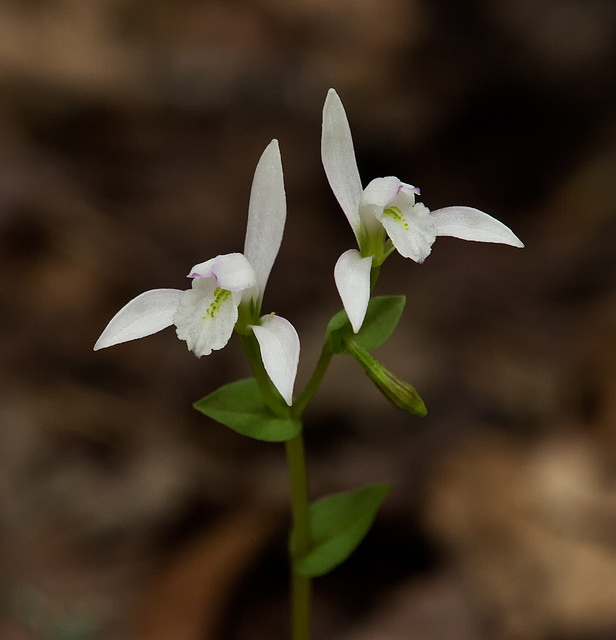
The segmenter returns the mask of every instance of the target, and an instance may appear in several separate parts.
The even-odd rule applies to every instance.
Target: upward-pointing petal
[[[321,149],[322,161],[329,183],[355,234],[357,237],[360,228],[359,205],[362,193],[361,179],[358,171],[349,123],[341,101],[334,89],[329,89],[323,110]]]
[[[285,319],[274,314],[261,317],[261,325],[253,325],[252,328],[260,347],[262,361],[269,377],[287,404],[291,406],[293,401],[292,397],[294,383],[298,367],[300,348],[299,336],[291,323]]]
[[[111,320],[95,344],[94,351],[153,334],[173,324],[173,318],[183,291],[172,289],[157,289],[144,292],[126,304]]]
[[[489,215],[477,209],[463,206],[452,206],[433,211],[432,215],[434,216],[437,236],[449,236],[466,240],[493,243],[500,243],[522,248],[524,245],[521,241],[506,225]]]
[[[244,253],[256,273],[260,305],[267,280],[281,244],[286,218],[286,201],[281,158],[278,141],[274,139],[265,149],[257,165],[254,175],[250,198]]]

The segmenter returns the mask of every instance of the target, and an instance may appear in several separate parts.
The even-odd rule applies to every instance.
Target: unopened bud
[[[428,413],[424,403],[413,386],[399,378],[362,348],[352,339],[346,339],[345,343],[349,352],[359,363],[376,386],[391,403],[398,408],[409,413],[422,417]]]

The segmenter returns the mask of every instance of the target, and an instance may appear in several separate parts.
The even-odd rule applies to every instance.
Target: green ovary
[[[202,319],[205,320],[209,318],[213,319],[217,312],[221,307],[228,299],[231,295],[231,291],[220,288],[222,287],[217,287],[214,292],[214,299],[207,309],[206,308],[205,314]]]
[[[409,226],[401,210],[395,206],[391,206],[383,210],[383,213],[390,216],[395,220],[401,223],[408,232]]]

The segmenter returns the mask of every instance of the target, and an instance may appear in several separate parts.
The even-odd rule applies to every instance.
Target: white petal
[[[397,197],[404,185],[398,178],[391,177],[373,179],[364,190],[361,197],[359,208],[361,222],[363,223],[364,228],[368,234],[375,231],[381,227],[381,215],[384,207],[390,203]]]
[[[196,278],[208,278],[213,277],[221,288],[227,290],[236,292],[245,290],[256,285],[256,274],[251,264],[243,254],[239,253],[232,253],[218,256],[203,263],[196,265],[190,270],[189,277]]]
[[[362,192],[361,180],[357,166],[350,128],[343,105],[336,91],[330,88],[325,102],[323,112],[321,148],[322,161],[329,183],[355,234],[357,237],[360,228],[359,205]]]
[[[421,203],[414,203],[414,194],[403,189],[392,203],[379,212],[378,216],[392,242],[400,254],[421,264],[430,253],[436,237],[435,222],[427,207]]]
[[[269,314],[261,318],[261,325],[251,325],[260,347],[262,361],[269,377],[287,404],[291,406],[293,401],[292,396],[294,383],[298,367],[300,347],[299,337],[293,325],[285,319],[274,314]]]
[[[342,254],[336,263],[334,272],[335,282],[348,317],[355,333],[361,328],[367,309],[370,297],[370,274],[373,256],[362,258],[358,250],[352,249]]]
[[[172,289],[157,289],[144,292],[126,304],[111,320],[95,344],[94,351],[121,343],[151,335],[173,324],[173,318],[184,291]]]
[[[173,319],[177,332],[178,338],[186,341],[189,349],[199,357],[209,355],[211,351],[220,349],[226,345],[232,334],[238,315],[237,307],[239,302],[239,297],[229,290],[224,289],[216,282],[215,278],[194,278],[191,290],[183,292]]]
[[[255,271],[259,290],[259,304],[262,299],[267,280],[281,244],[286,218],[286,202],[281,157],[277,140],[272,140],[263,153],[256,167],[251,191],[244,250],[244,254]]]
[[[432,212],[436,225],[436,232],[438,236],[450,236],[466,240],[494,243],[500,243],[518,247],[525,247],[519,239],[506,225],[489,215],[475,208],[460,206],[453,206],[437,210]]]
[[[361,206],[373,206],[382,208],[394,200],[404,186],[409,186],[412,190],[414,188],[401,182],[398,178],[390,176],[391,177],[377,178],[372,180],[364,190],[361,197]]]

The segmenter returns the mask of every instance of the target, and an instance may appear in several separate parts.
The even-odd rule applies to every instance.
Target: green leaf
[[[302,575],[315,576],[324,575],[347,559],[365,537],[373,522],[380,506],[391,488],[388,484],[375,484],[356,490],[331,495],[317,501],[310,506],[310,519],[313,547],[309,553],[296,560],[294,564],[295,570]]]
[[[292,439],[301,431],[302,426],[299,420],[288,417],[281,417],[274,414],[265,403],[259,390],[257,381],[253,378],[233,382],[220,388],[194,404],[194,408],[216,421],[243,435],[259,440],[274,442],[280,442]]]
[[[330,321],[327,328],[326,333],[327,338],[330,342],[332,352],[336,354],[346,353],[345,339],[354,336],[353,331],[345,310],[342,310],[334,315]]]
[[[365,319],[361,329],[354,337],[355,341],[366,351],[371,351],[382,345],[393,332],[399,321],[405,305],[406,300],[405,296],[382,296],[371,299],[369,304]]]
[[[331,342],[333,353],[347,353],[345,341],[350,338],[354,339],[357,344],[366,351],[371,351],[384,343],[394,330],[398,323],[404,308],[406,300],[404,296],[379,296],[370,300],[362,327],[358,333],[354,334],[345,311],[338,312],[331,320],[327,329],[327,335]]]

